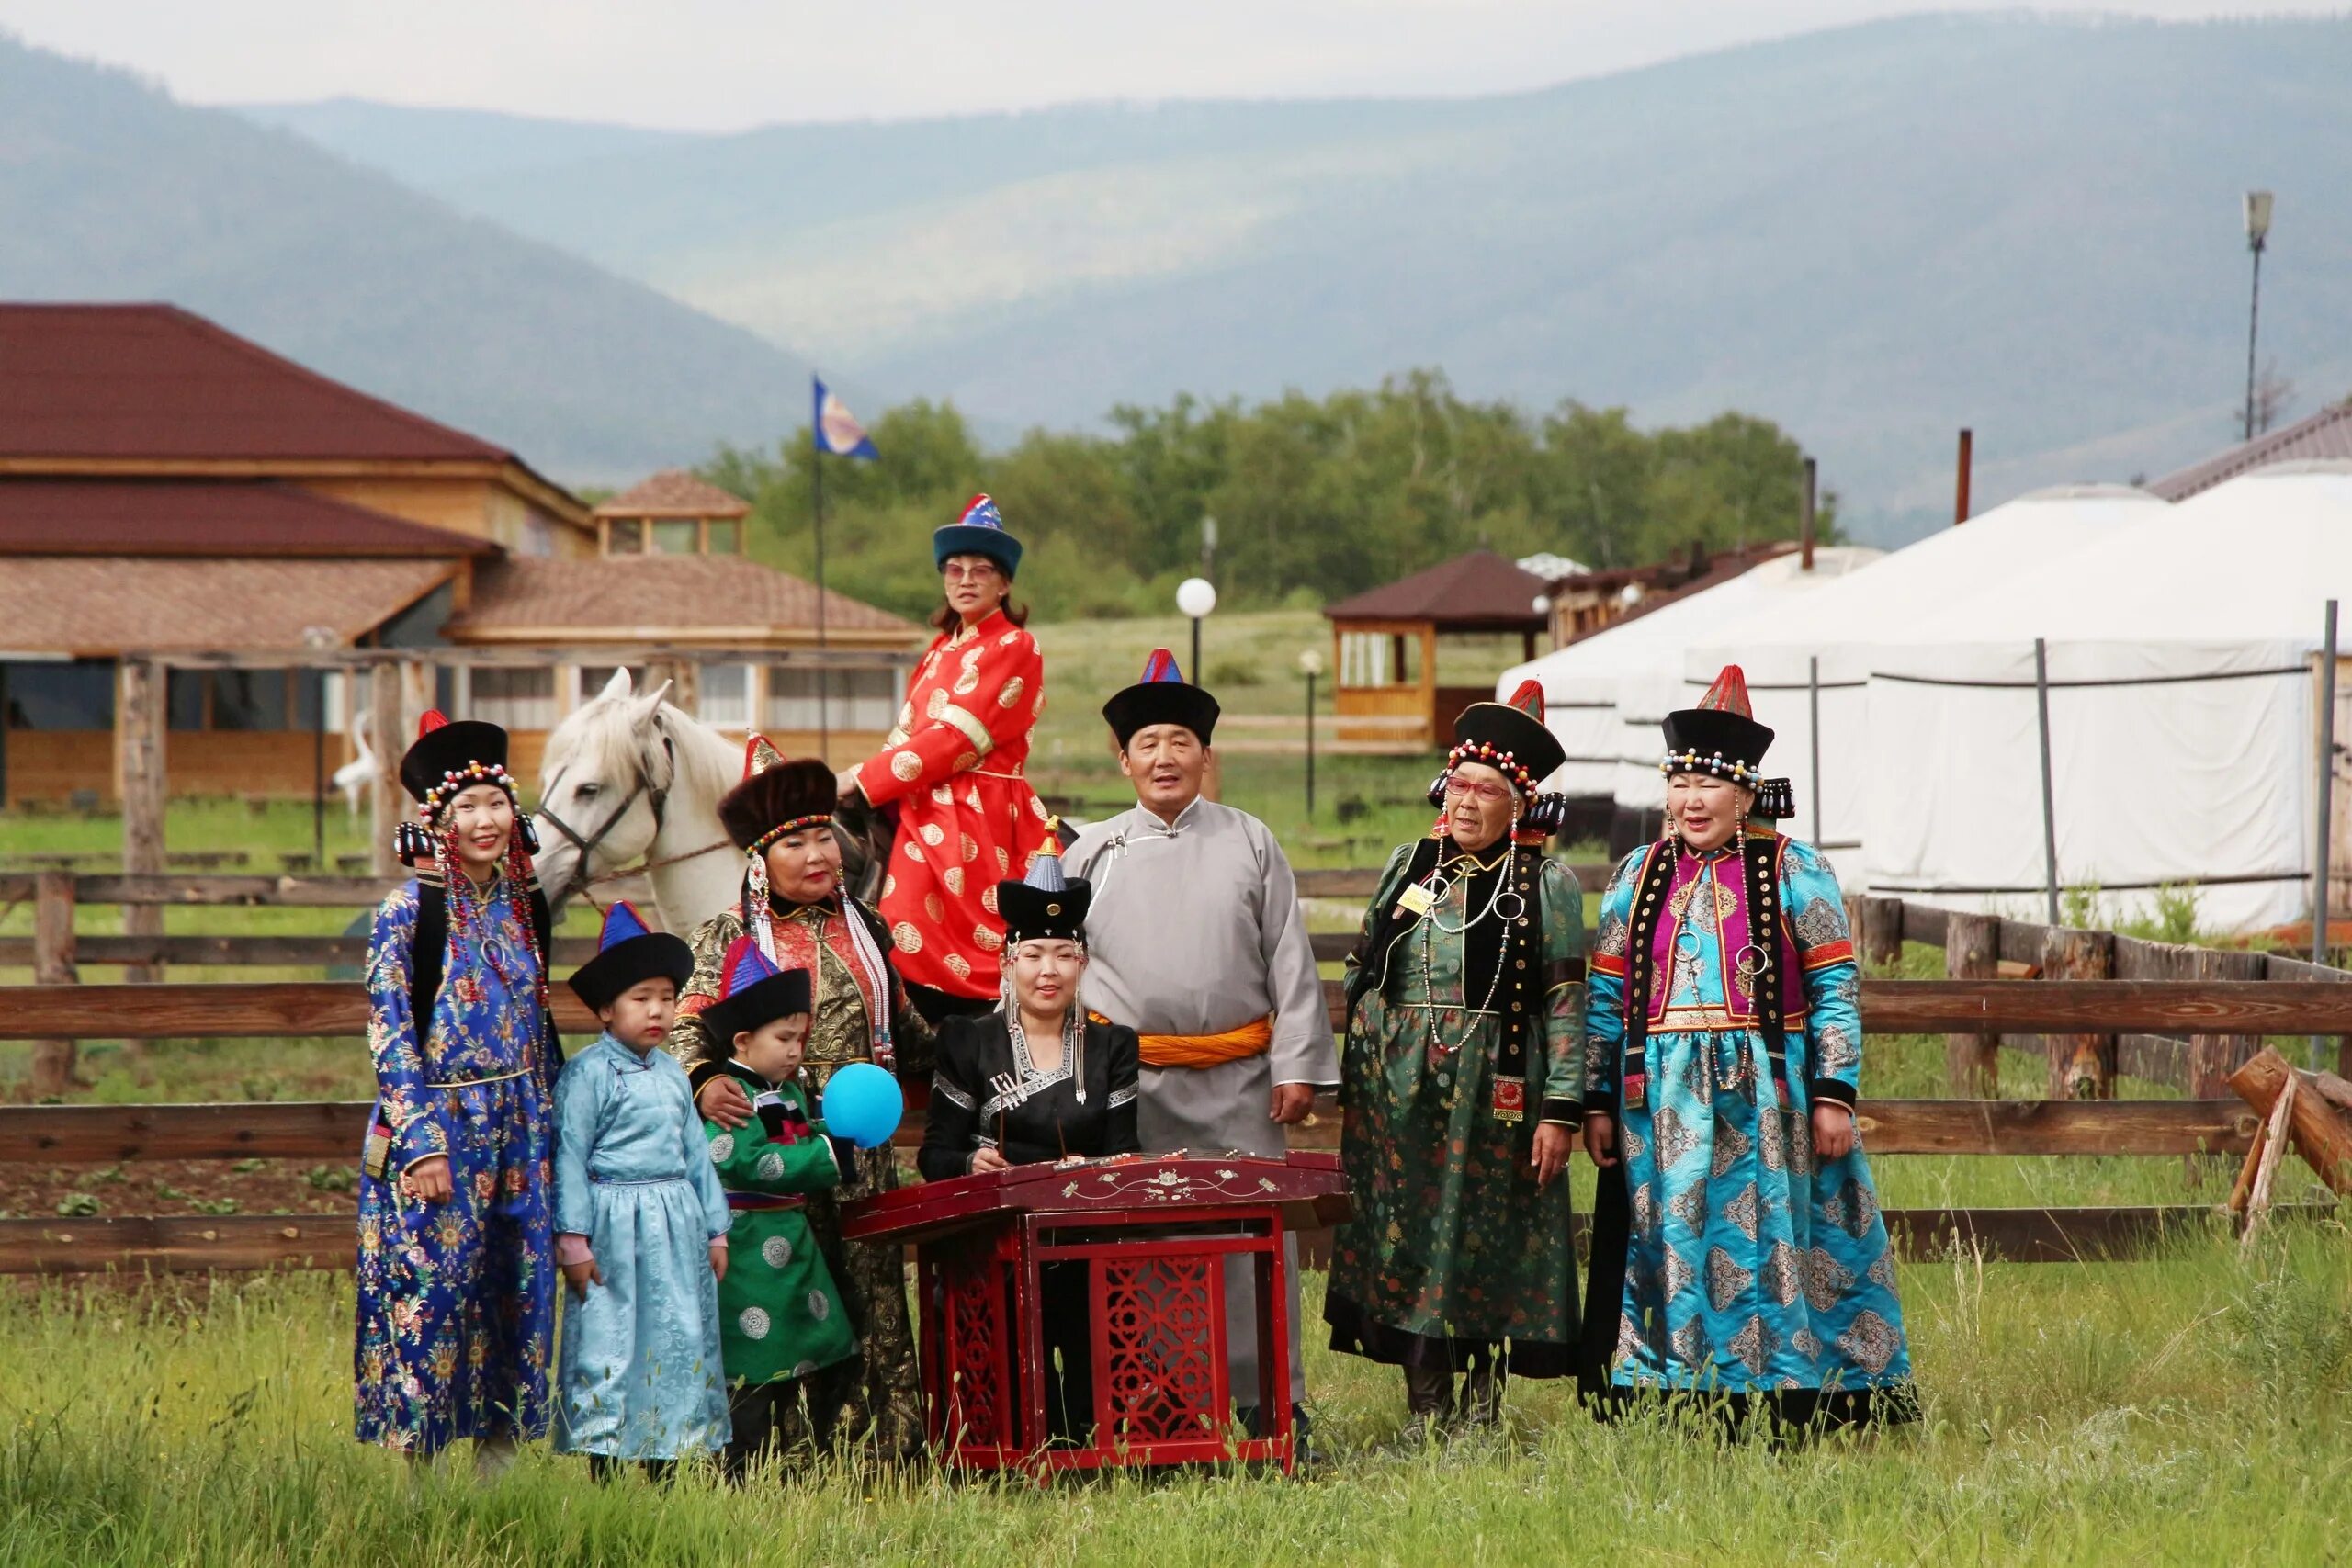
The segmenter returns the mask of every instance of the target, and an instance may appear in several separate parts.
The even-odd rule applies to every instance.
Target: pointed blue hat
[[[979,554],[995,561],[1009,581],[1015,575],[1023,554],[1023,544],[1006,530],[1000,511],[991,498],[984,493],[972,496],[956,521],[934,531],[935,567],[944,569],[950,557],[959,554]]]
[[[693,959],[690,946],[678,936],[651,931],[629,902],[616,902],[606,913],[600,934],[597,955],[573,974],[569,982],[575,993],[593,1010],[603,1010],[636,985],[649,979],[666,976],[682,988],[692,974]]]
[[[1221,710],[1213,695],[1199,686],[1186,682],[1171,651],[1158,648],[1148,657],[1140,681],[1113,694],[1102,710],[1124,752],[1134,734],[1151,726],[1173,723],[1191,729],[1204,747],[1211,744],[1213,732]]]

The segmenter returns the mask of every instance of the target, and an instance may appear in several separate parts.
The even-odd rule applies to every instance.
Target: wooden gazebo
[[[1548,583],[1490,550],[1480,549],[1327,607],[1334,636],[1335,697],[1339,739],[1433,747],[1448,735],[1464,707],[1494,695],[1489,684],[1445,686],[1440,680],[1438,645],[1440,637],[1520,635],[1526,660],[1536,657],[1538,637],[1549,628],[1547,607],[1538,607]]]

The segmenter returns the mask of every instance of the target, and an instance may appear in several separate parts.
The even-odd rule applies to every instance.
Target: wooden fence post
[[[371,791],[370,852],[373,873],[379,876],[400,875],[402,869],[393,852],[392,832],[404,815],[404,795],[399,782],[398,766],[413,734],[402,725],[401,692],[397,665],[388,661],[373,664],[369,671],[369,730],[378,759]]]
[[[76,984],[74,877],[69,870],[39,873],[35,897],[34,976],[36,985]],[[77,1041],[52,1037],[32,1042],[30,1090],[36,1100],[62,1095],[72,1082],[77,1054]]]
[[[2229,1077],[2262,1048],[2262,1037],[2247,1035],[2192,1034],[2188,1038],[2188,1073],[2185,1089],[2189,1099],[2221,1099],[2231,1093]],[[2255,981],[2264,979],[2267,955],[2256,952],[2197,949],[2188,978],[2210,981]]]
[[[1900,898],[1865,896],[1861,901],[1862,924],[1860,932],[1862,954],[1867,964],[1892,965],[1898,963],[1902,957],[1904,908]]]
[[[1990,981],[1997,976],[2000,916],[1953,911],[1947,918],[1945,951],[1948,978]],[[1957,1098],[1998,1099],[1999,1035],[1948,1034],[1946,1073],[1949,1091]]]
[[[2047,1037],[2050,1099],[2113,1099],[2118,1038],[2112,1034],[2052,1034]],[[2052,927],[2045,934],[2042,966],[2043,980],[2102,980],[2113,977],[2115,938],[2112,933]]]
[[[119,666],[118,725],[121,738],[122,870],[127,876],[160,876],[166,871],[165,817],[167,803],[165,719],[166,674],[164,666],[153,660],[124,660]],[[164,932],[164,911],[159,905],[125,905],[121,917],[125,936],[160,938]],[[126,969],[127,983],[156,982],[163,978],[162,965],[139,964]]]

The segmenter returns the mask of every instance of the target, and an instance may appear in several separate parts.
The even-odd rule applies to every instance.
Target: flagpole
[[[824,453],[821,418],[812,423],[811,462],[812,510],[815,568],[817,646],[820,655],[817,674],[818,679],[820,753],[830,768],[829,680],[823,655],[827,648],[827,636],[821,463]]]

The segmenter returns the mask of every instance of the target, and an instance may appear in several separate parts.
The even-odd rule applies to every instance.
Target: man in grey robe
[[[1138,1123],[1144,1151],[1229,1150],[1280,1157],[1285,1151],[1283,1128],[1306,1118],[1317,1090],[1337,1088],[1338,1055],[1291,868],[1272,833],[1255,817],[1201,796],[1218,705],[1206,691],[1182,682],[1170,655],[1156,651],[1142,682],[1114,695],[1103,710],[1139,804],[1133,809],[1084,829],[1064,858],[1069,874],[1092,883],[1083,997],[1090,1010],[1144,1036]],[[1250,1422],[1260,1377],[1251,1268],[1229,1262],[1225,1276],[1230,1382]],[[1295,1240],[1289,1247],[1290,1397],[1295,1408],[1305,1397]],[[1168,1065],[1168,1056],[1228,1058],[1207,1065]]]

